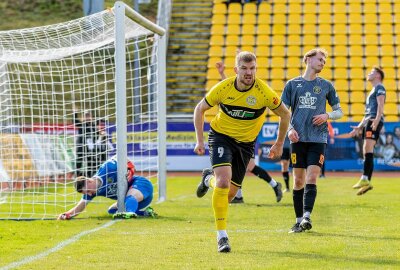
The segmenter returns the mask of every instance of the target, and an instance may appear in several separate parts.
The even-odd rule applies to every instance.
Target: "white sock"
[[[296,223],[301,223],[301,222],[303,218],[301,216],[300,218],[296,218]]]
[[[243,197],[242,193],[242,189],[238,189],[238,190],[235,196],[237,198],[242,198]]]
[[[368,176],[364,175],[362,175],[360,180],[368,180]]]
[[[273,179],[271,179],[271,182],[270,180],[269,185],[273,188],[277,186],[277,182]]]
[[[309,212],[305,212],[303,215],[303,217],[311,218],[310,217],[311,213]]]
[[[217,240],[218,242],[221,238],[225,237],[228,237],[226,230],[218,230],[217,233]]]

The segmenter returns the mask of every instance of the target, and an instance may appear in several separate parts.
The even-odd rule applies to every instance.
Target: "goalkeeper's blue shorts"
[[[140,210],[145,208],[150,205],[151,202],[153,198],[153,184],[147,179],[143,177],[139,176],[134,176],[133,179],[133,183],[131,187],[140,191],[143,195],[143,199],[138,205],[138,209]]]

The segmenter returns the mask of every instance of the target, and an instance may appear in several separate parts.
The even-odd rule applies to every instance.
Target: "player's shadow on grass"
[[[241,205],[245,206],[258,207],[269,207],[267,208],[276,207],[293,207],[293,205],[289,203],[262,203],[264,204],[256,203],[249,203],[245,202],[244,204],[232,204],[232,203],[229,205],[236,205],[240,206]]]
[[[389,240],[400,241],[400,237],[389,236],[383,236],[363,235],[351,235],[347,234],[331,233],[324,233],[313,231],[308,231],[307,234],[311,234],[313,236],[332,237],[351,238],[361,239],[378,240]]]
[[[377,258],[367,258],[347,257],[344,255],[337,256],[326,254],[319,254],[314,252],[311,256],[309,252],[301,252],[279,251],[268,251],[271,253],[275,254],[280,257],[287,259],[288,257],[296,260],[299,258],[308,258],[308,260],[318,260],[334,262],[334,261],[341,262],[347,261],[352,263],[357,262],[364,264],[374,264],[380,267],[385,266],[383,265],[390,266],[397,266],[400,264],[400,260],[393,259]]]

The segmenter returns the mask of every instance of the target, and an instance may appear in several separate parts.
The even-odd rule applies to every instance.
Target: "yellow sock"
[[[226,230],[227,224],[228,204],[229,206],[228,199],[229,188],[220,188],[216,187],[213,189],[212,204],[216,225],[217,230]]]

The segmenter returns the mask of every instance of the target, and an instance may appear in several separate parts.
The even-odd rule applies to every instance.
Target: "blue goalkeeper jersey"
[[[95,195],[91,196],[85,193],[82,198],[85,200],[91,201],[95,196],[101,196],[115,200],[117,200],[117,193],[118,195],[117,186],[117,161],[115,157],[112,157],[102,164],[95,175],[93,177],[101,180],[102,184],[98,189]],[[128,184],[128,188],[133,184]],[[135,176],[133,176],[133,180],[135,180]]]
[[[300,76],[288,81],[282,94],[282,102],[292,111],[291,124],[298,134],[300,142],[304,142],[327,143],[328,131],[327,124],[325,123],[319,126],[312,124],[313,116],[326,113],[326,105],[327,101],[334,111],[340,107],[340,100],[331,82],[320,77],[318,77],[310,82]]]

